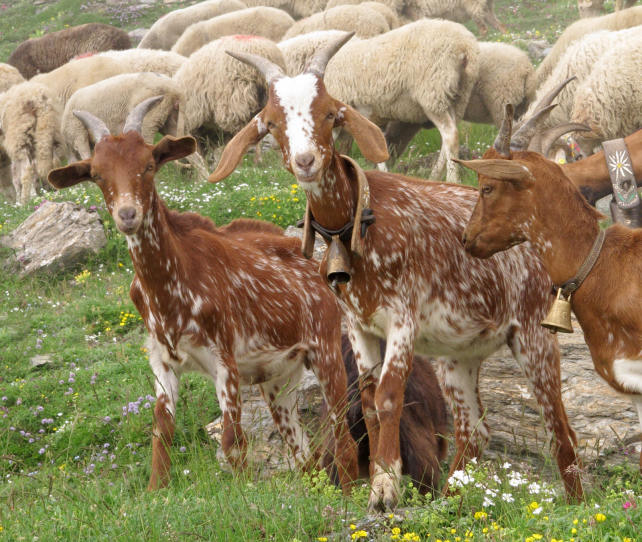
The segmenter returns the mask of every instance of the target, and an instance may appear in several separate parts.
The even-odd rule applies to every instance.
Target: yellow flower
[[[317,540],[319,542],[327,542],[327,537],[318,537]]]
[[[533,510],[539,507],[539,504],[535,501],[534,501],[529,504],[529,508]]]
[[[576,534],[577,533],[577,529],[576,528],[572,528],[571,531],[572,534]]]
[[[484,511],[477,511],[476,513],[475,511],[474,517],[476,520],[483,519],[487,518],[487,513]]]
[[[355,530],[356,529],[356,525],[354,524],[350,524],[349,527],[351,530]]]
[[[456,533],[456,529],[455,528],[451,528],[451,531],[450,529],[451,534],[455,534]]]
[[[595,520],[598,522],[602,522],[606,520],[606,516],[605,515],[601,513],[597,513],[596,515],[595,513]]]
[[[394,527],[393,529],[392,527],[391,533],[394,535],[399,535],[401,531],[399,527]],[[392,517],[392,514],[391,515]]]
[[[575,518],[572,523],[574,524],[572,525],[576,525],[578,524],[578,520],[579,519]]]

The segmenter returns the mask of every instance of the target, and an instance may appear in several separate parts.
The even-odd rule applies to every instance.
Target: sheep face
[[[97,184],[103,193],[107,207],[119,231],[126,235],[136,234],[149,211],[154,191],[154,174],[165,163],[191,154],[195,149],[195,141],[192,137],[175,138],[167,136],[154,146],[146,144],[140,134],[134,130],[120,136],[106,136],[96,146],[92,158],[50,171],[48,178],[49,182],[58,189],[65,188],[87,180],[92,180]]]

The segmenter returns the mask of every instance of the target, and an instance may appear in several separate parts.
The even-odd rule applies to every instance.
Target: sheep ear
[[[365,158],[375,163],[385,162],[389,157],[387,146],[383,133],[377,126],[351,107],[339,102],[338,107],[339,113],[337,125],[344,126],[347,130],[354,138],[358,146]]]
[[[180,159],[193,153],[196,149],[196,142],[194,138],[190,136],[186,136],[178,138],[168,135],[166,135],[155,145],[152,152],[158,168],[170,161]]]
[[[67,166],[51,170],[47,177],[49,183],[57,189],[68,188],[81,182],[91,180],[91,159],[87,159],[82,161],[73,163]]]
[[[257,143],[268,133],[259,113],[240,131],[231,139],[224,149],[220,160],[214,172],[209,176],[208,181],[214,183],[221,181],[233,172],[249,146]]]

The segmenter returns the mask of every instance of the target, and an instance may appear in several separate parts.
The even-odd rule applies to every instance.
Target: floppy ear
[[[82,161],[73,163],[67,166],[51,170],[48,174],[47,179],[50,184],[57,189],[67,188],[83,181],[91,180],[91,159],[87,159]]]
[[[245,152],[249,146],[257,143],[267,134],[267,130],[261,118],[259,113],[240,131],[231,139],[224,149],[220,160],[214,172],[209,176],[208,181],[214,183],[222,180],[232,173],[240,161]]]
[[[338,103],[338,107],[339,113],[337,125],[344,126],[347,130],[354,138],[358,146],[365,158],[375,163],[379,163],[388,160],[389,155],[385,138],[381,130],[377,126],[351,107],[342,103]]]
[[[186,136],[178,138],[169,135],[165,135],[154,147],[152,153],[158,168],[167,162],[179,159],[192,154],[196,149],[196,142],[194,138],[190,136]]]
[[[509,182],[514,185],[516,189],[522,189],[530,187],[535,182],[535,178],[527,166],[510,160],[494,159],[487,159],[465,160],[454,159],[452,160],[482,175],[495,179]]]

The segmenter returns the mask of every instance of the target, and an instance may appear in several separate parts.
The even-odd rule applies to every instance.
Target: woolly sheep
[[[78,55],[90,52],[96,52],[115,49],[127,49],[131,47],[131,41],[127,33],[123,30],[106,24],[96,23],[90,23],[68,28],[39,37],[30,39],[20,44],[9,57],[8,63],[16,67],[27,80],[39,73],[47,73],[59,67]]]
[[[298,19],[309,16],[325,9],[326,0],[244,0],[248,7],[267,6],[281,9],[289,13],[294,19]]]
[[[206,45],[191,55],[175,75],[174,79],[182,88],[186,98],[186,105],[184,113],[185,133],[214,129],[217,134],[236,134],[264,105],[267,90],[264,78],[253,68],[231,57],[224,51],[245,52],[261,55],[283,68],[284,64],[283,56],[275,43],[265,38],[253,36],[227,36]]]
[[[11,176],[17,203],[25,205],[31,197],[36,195],[37,179],[44,179],[54,164],[55,146],[61,146],[61,139],[59,131],[59,121],[61,112],[48,87],[33,82],[27,81],[12,87],[7,91],[0,95],[0,147],[11,164]]]
[[[15,85],[25,81],[24,77],[20,73],[17,68],[8,64],[4,63],[0,63],[0,93],[4,92],[10,88]]]
[[[382,14],[388,23],[391,29],[396,28],[402,24],[401,20],[403,9],[403,0],[381,0],[375,1],[365,0],[330,0],[326,6],[325,11],[340,5],[363,5],[375,10]],[[403,21],[405,23],[410,21],[404,18]]]
[[[642,25],[642,6],[636,6],[599,17],[580,19],[572,24],[562,33],[549,53],[544,59],[536,71],[537,85],[540,86],[549,76],[563,55],[564,55],[571,44],[586,35],[601,30],[620,30],[640,25]]]
[[[169,50],[191,24],[247,7],[245,3],[239,0],[207,0],[198,4],[169,12],[156,21],[142,39],[138,46],[140,48]]]
[[[354,31],[358,37],[368,38],[391,30],[384,16],[377,11],[362,5],[346,5],[337,7],[310,16],[294,23],[282,38],[287,40],[298,35],[320,30],[328,30],[332,29],[348,31]]]
[[[171,49],[173,51],[185,56],[189,56],[204,45],[221,37],[234,34],[263,36],[274,41],[280,40],[286,31],[294,24],[294,20],[289,14],[282,10],[270,7],[256,7],[236,11],[222,15],[189,26]]]
[[[318,30],[293,37],[282,41],[277,44],[283,55],[286,73],[290,76],[295,76],[303,72],[313,54],[328,44],[337,40],[344,32],[340,30]]]
[[[443,141],[440,156],[431,173],[432,178],[440,177],[446,167],[448,181],[457,181],[458,171],[451,159],[458,156],[458,141],[457,124],[462,118],[478,75],[479,65],[479,45],[473,35],[461,25],[450,21],[424,19],[368,39],[353,38],[339,50],[329,62],[324,78],[326,88],[332,96],[356,108],[381,127],[390,121],[421,125],[429,120],[439,129]],[[279,43],[289,71],[305,64],[304,56],[333,35],[329,32],[317,32]]]
[[[587,78],[577,87],[570,120],[587,126],[592,130],[578,134],[578,142],[585,148],[589,143],[592,148],[606,140],[624,137],[642,128],[642,92],[640,92],[640,77],[642,73],[642,31],[628,36],[626,40],[621,41],[602,55]],[[583,140],[586,144],[582,145]]]

